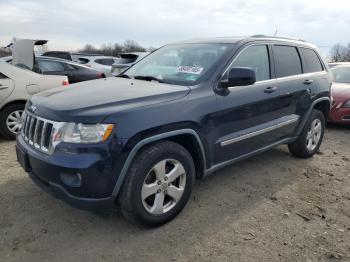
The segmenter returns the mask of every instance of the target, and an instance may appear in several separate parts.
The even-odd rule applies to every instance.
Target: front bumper
[[[67,146],[63,148],[56,148],[56,150],[51,156],[38,151],[26,143],[20,134],[17,138],[16,149],[19,161],[25,169],[31,179],[41,188],[55,197],[64,201],[76,208],[99,212],[105,212],[114,209],[115,196],[112,195],[113,190],[119,174],[120,147],[121,145],[117,143],[85,147],[83,151],[81,148],[71,149]],[[23,164],[23,157],[27,165]],[[78,182],[76,178],[79,178]]]
[[[112,197],[102,198],[98,199],[77,197],[72,195],[64,189],[61,185],[50,182],[44,181],[42,180],[32,172],[28,172],[29,177],[42,189],[46,192],[52,195],[56,198],[62,200],[70,205],[75,208],[101,213],[108,212],[112,210],[114,206],[114,198]]]
[[[333,107],[330,114],[329,120],[330,122],[341,123],[349,123],[350,125],[350,108],[339,108]]]

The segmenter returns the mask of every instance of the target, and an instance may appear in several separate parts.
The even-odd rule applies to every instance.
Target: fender
[[[313,102],[304,117],[301,121],[297,130],[296,133],[295,139],[297,139],[301,133],[305,125],[311,114],[311,113],[317,103],[324,101],[328,101],[330,105],[330,98],[328,97],[321,97],[323,98],[319,98],[314,101]]]
[[[116,198],[124,181],[125,178],[131,164],[136,155],[141,148],[146,145],[156,141],[163,140],[161,139],[172,137],[177,135],[188,134],[192,135],[196,140],[198,144],[200,147],[201,152],[204,163],[204,169],[206,166],[206,161],[204,149],[202,142],[197,132],[192,129],[179,129],[181,130],[176,130],[149,137],[144,139],[140,141],[133,147],[126,160],[124,164],[112,193],[112,197]]]

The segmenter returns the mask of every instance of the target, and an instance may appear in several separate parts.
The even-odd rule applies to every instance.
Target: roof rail
[[[296,41],[307,42],[304,40],[299,38],[287,37],[273,36],[269,36],[261,34],[256,34],[258,35],[252,35],[251,37],[257,38],[261,37],[262,38],[270,38],[281,39],[292,40]]]

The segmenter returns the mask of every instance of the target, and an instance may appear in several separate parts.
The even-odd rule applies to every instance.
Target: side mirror
[[[231,68],[228,74],[228,80],[224,81],[221,82],[221,87],[226,88],[234,86],[245,86],[254,84],[256,81],[256,76],[255,72],[252,68],[244,67],[233,67],[235,68]]]

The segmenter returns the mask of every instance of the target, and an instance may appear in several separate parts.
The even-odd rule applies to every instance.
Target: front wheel
[[[172,220],[184,207],[188,201],[193,187],[195,176],[195,170],[193,161],[191,156],[185,148],[176,143],[168,141],[164,141],[145,148],[138,154],[130,168],[118,200],[118,203],[124,216],[132,221],[145,226],[158,226]]]
[[[24,110],[25,104],[21,104],[17,103],[19,104],[11,104],[5,107],[0,113],[0,133],[7,139],[14,139],[16,138],[16,134],[20,131],[21,125],[21,118]]]
[[[322,142],[325,128],[325,118],[322,112],[318,110],[314,109],[313,110],[300,135],[296,141],[288,145],[290,152],[295,156],[302,158],[308,158],[313,156],[318,150]]]

